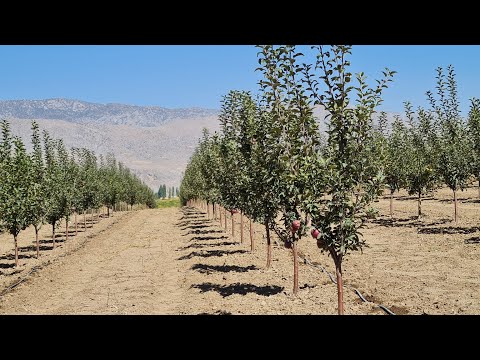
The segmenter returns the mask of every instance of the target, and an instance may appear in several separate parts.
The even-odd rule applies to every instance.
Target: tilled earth
[[[293,278],[293,259],[290,251],[274,240],[272,268],[266,269],[266,244],[263,225],[254,224],[255,250],[250,251],[249,222],[245,219],[243,244],[240,235],[240,216],[235,214],[235,237],[231,233],[231,220],[227,220],[227,229],[217,220],[208,219],[204,210],[186,207],[114,213],[113,217],[101,219],[85,232],[64,242],[64,234],[60,232],[56,249],[51,251],[50,227],[41,230],[41,259],[35,258],[33,229],[28,229],[20,234],[20,267],[14,268],[13,241],[7,233],[0,236],[0,314],[337,314],[336,286],[325,272],[334,273],[333,260],[317,249],[315,241],[309,237],[300,240],[299,251],[309,264],[301,261],[299,269],[300,291],[298,297],[292,296]],[[402,192],[395,195],[393,219],[388,214],[389,202],[386,197],[373,205],[380,210],[380,216],[369,222],[363,233],[369,246],[361,252],[350,253],[343,264],[345,286],[344,297],[346,314],[385,314],[379,304],[398,314],[480,314],[480,210],[477,188],[471,188],[459,194],[459,222],[454,224],[452,194],[448,189],[441,189],[422,203],[423,218],[416,219],[417,204],[414,198]],[[363,302],[354,290],[358,289],[367,302]]]

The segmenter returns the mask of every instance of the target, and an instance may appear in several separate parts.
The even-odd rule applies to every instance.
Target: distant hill
[[[93,150],[98,154],[114,153],[119,160],[136,172],[143,181],[155,190],[164,183],[170,186],[179,186],[183,171],[201,135],[203,126],[213,131],[218,129],[218,110],[198,108],[170,109],[153,106],[138,106],[119,104],[100,104],[68,99],[49,99],[45,100],[14,100],[0,101],[0,118],[10,119],[13,134],[23,137],[28,149],[30,147],[31,119],[37,120],[41,129],[47,130],[53,137],[62,138],[68,147],[85,147]]]
[[[120,104],[102,104],[66,99],[48,99],[44,100],[12,100],[0,101],[0,118],[10,119],[13,133],[22,137],[29,149],[31,132],[30,128],[32,119],[37,120],[41,129],[47,130],[53,137],[62,138],[68,147],[86,147],[99,154],[114,153],[117,159],[133,170],[149,186],[156,191],[163,182],[169,186],[179,186],[186,165],[201,135],[202,128],[207,127],[211,132],[219,130],[218,115],[220,110],[197,108],[171,109],[155,106],[139,106]],[[326,112],[321,108],[316,108],[314,114],[318,118],[321,130],[326,130],[325,119]],[[389,122],[393,121],[393,113],[388,113]]]
[[[46,100],[14,100],[0,101],[0,116],[4,117],[22,119],[38,119],[61,120],[78,123],[91,123],[104,125],[108,124],[115,125],[127,125],[139,127],[154,127],[173,120],[203,117],[217,115],[217,110],[198,108],[170,109],[154,106],[140,106],[110,103],[106,104],[91,103],[83,101],[66,99],[48,99]]]

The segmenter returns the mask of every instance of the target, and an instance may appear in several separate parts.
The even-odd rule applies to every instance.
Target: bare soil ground
[[[266,269],[266,244],[263,225],[254,224],[255,250],[251,253],[247,220],[244,225],[244,242],[240,243],[239,215],[235,215],[236,221],[235,237],[231,237],[231,222],[228,218],[226,232],[217,220],[208,219],[202,210],[186,207],[115,213],[113,218],[103,219],[91,229],[64,243],[54,251],[45,249],[39,261],[34,257],[32,229],[21,233],[20,246],[25,248],[19,269],[15,270],[12,265],[13,240],[5,234],[0,237],[0,292],[26,275],[36,266],[43,266],[29,275],[24,282],[0,296],[0,314],[336,314],[336,286],[320,268],[334,274],[333,260],[320,252],[311,237],[300,239],[299,251],[318,268],[301,262],[299,270],[300,290],[298,298],[292,295],[293,277],[293,263],[291,252],[274,243],[272,268]],[[459,222],[453,223],[452,192],[445,188],[435,192],[434,197],[423,201],[422,208],[425,215],[418,221],[416,199],[402,192],[395,195],[393,219],[388,214],[389,202],[387,197],[374,204],[380,211],[380,216],[369,222],[363,233],[369,245],[364,251],[349,254],[344,262],[344,284],[358,289],[368,301],[364,303],[351,288],[345,287],[345,314],[386,314],[377,304],[381,304],[397,314],[480,314],[480,205],[477,188],[471,188],[459,194]],[[49,239],[51,229],[45,228],[41,239]],[[52,246],[47,241],[42,246]]]

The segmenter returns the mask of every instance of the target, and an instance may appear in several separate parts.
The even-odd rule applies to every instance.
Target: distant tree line
[[[157,193],[157,197],[161,199],[163,199],[177,197],[179,196],[179,189],[178,187],[170,186],[172,187],[167,187],[166,184],[161,184]]]

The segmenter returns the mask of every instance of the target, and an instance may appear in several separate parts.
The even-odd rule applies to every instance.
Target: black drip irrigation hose
[[[354,291],[357,296],[364,302],[372,303],[381,309],[386,313],[389,315],[397,315],[382,304],[377,304],[371,301],[366,300],[360,292],[359,290],[349,285],[344,285],[344,287],[346,287]],[[334,278],[332,274],[326,270],[323,266],[314,264],[309,260],[305,257],[298,255],[298,256],[304,263],[305,264],[315,268],[318,268],[327,275],[334,284],[337,284],[337,282]],[[263,238],[265,241],[265,234],[262,233]],[[277,245],[280,246],[280,244],[275,240],[274,240]],[[257,235],[257,231],[254,230],[253,233]]]
[[[365,299],[358,289],[355,288],[349,285],[344,285],[344,287],[346,287],[354,291],[357,296],[364,302],[368,302],[374,304],[385,312],[390,315],[397,315],[383,305],[372,302]],[[310,260],[305,257],[298,255],[299,258],[303,260],[304,264],[308,265],[315,268],[318,268],[327,275],[334,284],[337,284],[336,280],[333,277],[331,273],[326,270],[323,266],[313,264]]]

